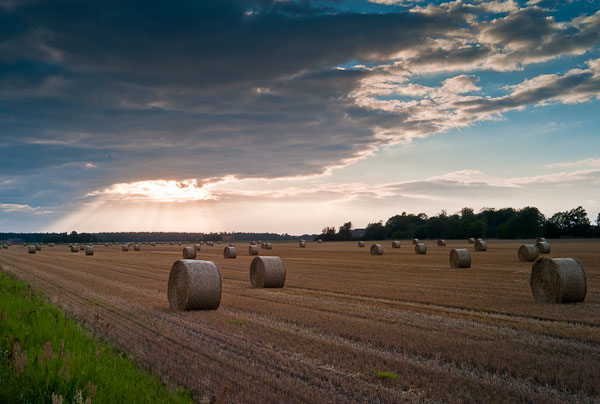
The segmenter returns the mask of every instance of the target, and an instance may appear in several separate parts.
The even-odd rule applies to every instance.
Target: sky
[[[5,0],[0,1],[0,231],[191,231],[247,231],[304,234],[352,221],[356,228],[405,212],[433,215],[448,210],[536,206],[547,216],[582,205],[594,222],[600,208],[600,2],[591,0],[465,1],[353,0],[310,1],[236,0],[157,2],[147,1]]]

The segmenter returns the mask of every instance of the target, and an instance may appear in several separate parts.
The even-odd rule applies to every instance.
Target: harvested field
[[[471,269],[451,269],[447,257],[451,248],[469,248],[468,240],[448,241],[446,248],[429,241],[427,255],[416,255],[412,249],[388,249],[383,256],[371,256],[368,250],[356,248],[356,242],[327,242],[301,250],[296,242],[274,243],[272,250],[260,250],[260,255],[280,256],[288,271],[284,289],[255,289],[250,286],[249,269],[252,256],[238,256],[236,260],[223,259],[223,248],[207,246],[198,252],[198,259],[214,261],[220,267],[223,283],[221,306],[215,311],[170,312],[166,286],[172,265],[181,255],[181,247],[162,245],[133,254],[123,254],[120,245],[99,249],[91,256],[70,253],[68,247],[60,245],[29,255],[26,248],[0,250],[0,264],[9,271],[44,291],[54,302],[83,321],[164,378],[192,388],[198,401],[207,402],[226,386],[229,402],[395,402],[497,402],[538,402],[543,403],[600,402],[600,241],[549,241],[553,247],[548,257],[571,257],[581,260],[587,275],[588,294],[583,304],[535,304],[529,285],[531,262],[520,262],[516,253],[523,240],[512,242],[489,240],[486,254],[472,254]],[[378,378],[379,372],[393,372],[398,378]]]

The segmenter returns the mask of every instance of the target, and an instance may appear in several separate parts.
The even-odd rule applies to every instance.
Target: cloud
[[[32,207],[26,204],[20,204],[0,203],[0,211],[7,213],[28,213],[38,215],[43,215],[48,214],[53,212],[48,210],[43,210],[38,207]]]
[[[582,160],[571,162],[563,162],[547,165],[548,168],[560,168],[583,167],[600,167],[600,158],[590,158]]]

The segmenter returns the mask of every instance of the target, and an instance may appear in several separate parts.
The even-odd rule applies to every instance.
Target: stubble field
[[[247,243],[238,243],[237,259],[223,259],[223,246],[203,246],[197,258],[215,261],[223,276],[223,294],[220,308],[216,311],[170,312],[166,295],[169,272],[174,261],[181,257],[182,246],[142,246],[141,251],[121,252],[121,246],[95,246],[94,256],[68,252],[68,246],[44,247],[33,256],[21,245],[0,251],[1,266],[40,289],[61,307],[89,325],[95,332],[114,341],[115,345],[168,382],[177,382],[193,390],[199,402],[209,402],[213,396],[226,396],[229,403],[372,402],[400,403],[523,402],[555,403],[570,402],[600,402],[600,241],[551,241],[553,257],[578,257],[587,272],[588,293],[584,303],[563,305],[535,303],[528,284],[532,263],[518,262],[517,249],[522,242],[489,241],[487,252],[477,252],[465,241],[449,241],[447,247],[439,247],[429,240],[427,255],[415,255],[412,244],[403,241],[401,249],[391,249],[391,242],[384,242],[384,256],[370,256],[369,244],[359,249],[354,242],[310,243],[302,250],[297,243],[273,243],[273,250],[260,250],[260,254],[281,256],[287,268],[287,277],[284,289],[254,289],[250,287]],[[448,262],[449,250],[458,247],[470,248],[473,262],[471,269],[451,269]],[[383,378],[378,372],[393,372],[398,378]]]

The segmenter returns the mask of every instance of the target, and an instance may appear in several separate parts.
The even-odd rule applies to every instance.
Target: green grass
[[[231,324],[238,325],[243,325],[244,323],[243,321],[239,320],[229,320],[227,321]]]
[[[379,371],[377,375],[377,378],[381,380],[396,380],[397,378],[397,374],[393,372],[387,371]]]
[[[140,369],[90,332],[65,315],[23,282],[13,278],[0,270],[0,403],[53,403],[53,394],[57,403],[174,403],[193,403],[190,394],[180,389],[170,390],[156,377]]]

